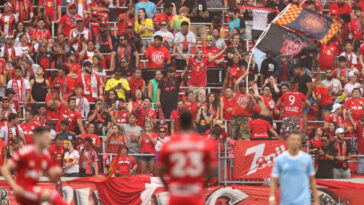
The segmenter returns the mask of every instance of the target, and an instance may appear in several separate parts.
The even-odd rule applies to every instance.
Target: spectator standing
[[[163,40],[162,36],[158,35],[154,36],[154,45],[147,48],[145,55],[148,60],[147,68],[150,69],[161,69],[167,67],[171,64],[171,57],[167,48],[166,48],[162,45],[163,41]],[[153,78],[152,73],[148,71],[148,75],[144,76],[145,80],[148,81]]]
[[[117,45],[115,45],[111,54],[110,65],[110,70],[113,71],[117,68],[121,66],[126,67],[132,72],[134,71],[134,68],[139,66],[139,55],[138,51],[134,45],[128,41],[128,36],[125,34],[118,36],[118,41]],[[122,60],[124,60],[124,64],[123,65]]]
[[[173,34],[175,34],[180,31],[181,31],[181,27],[182,27],[181,23],[185,21],[190,24],[190,19],[187,17],[189,14],[190,9],[188,7],[184,6],[179,9],[179,15],[174,15],[171,21],[170,22],[170,30],[171,30]]]
[[[177,105],[177,109],[173,110],[171,113],[171,118],[170,116],[171,121],[170,132],[172,137],[179,129],[180,127],[179,121],[181,113],[184,111],[184,104],[183,100],[178,100]]]
[[[317,164],[316,178],[319,179],[332,179],[334,178],[333,173],[334,160],[336,155],[337,155],[337,151],[334,147],[330,142],[330,136],[326,134],[325,134],[321,137],[322,145],[323,145],[321,148],[317,150],[315,160]]]
[[[125,146],[123,146],[119,159],[118,163],[118,167],[116,171],[116,174],[120,177],[125,177],[134,175],[134,174],[136,171],[138,166],[134,157],[128,154],[128,148]]]
[[[106,145],[106,153],[117,153],[119,149],[120,146],[124,146],[128,147],[128,145],[127,140],[123,134],[121,129],[119,125],[113,125],[111,129],[103,140]]]
[[[154,124],[156,124],[157,120],[157,114],[155,110],[151,108],[151,100],[149,97],[145,97],[143,100],[142,104],[139,105],[135,112],[138,116],[138,123],[137,121],[138,126],[143,127],[145,127],[144,126],[146,122],[150,122]]]
[[[135,113],[131,113],[129,116],[128,120],[128,124],[122,124],[121,127],[123,131],[125,138],[126,136],[128,147],[129,145],[129,153],[138,154],[140,149],[139,144],[138,146],[139,139],[142,133],[142,128],[137,125],[137,116]]]
[[[183,5],[188,7],[190,12],[191,13],[187,16],[191,19],[191,22],[196,23],[207,23],[211,20],[209,11],[207,9],[207,1],[203,0],[199,0],[195,1],[191,0],[187,0],[185,1],[184,1]],[[192,25],[191,23],[191,31],[197,36],[203,38],[207,35],[206,29],[206,25],[204,24],[200,24]],[[210,7],[216,8],[220,8],[222,7],[217,7],[209,5],[211,6]]]
[[[66,62],[63,63],[63,65],[65,65],[69,67],[69,71],[68,76],[69,77],[73,79],[77,79],[77,77],[81,75],[81,66],[76,61],[76,55],[78,55],[77,53],[71,50],[66,53]]]
[[[87,60],[83,62],[83,71],[84,71],[78,78],[76,82],[76,85],[82,86],[83,90],[83,96],[87,98],[88,102],[94,102],[98,99],[103,99],[103,85],[98,75],[93,72],[92,67],[93,66],[92,61],[88,60]]]
[[[0,111],[1,111],[2,118],[5,118],[6,121],[11,113],[17,114],[16,113],[18,112],[15,109],[11,108],[10,103],[10,102],[9,98],[5,97],[3,99],[2,97],[2,102]]]
[[[75,133],[70,131],[69,128],[69,122],[66,120],[61,120],[60,125],[60,130],[56,135],[56,139],[59,135],[63,141],[63,142],[65,149],[68,149],[68,141],[76,141],[76,135]]]
[[[148,87],[147,92],[148,90],[148,97],[150,97],[152,99],[152,103],[157,103],[157,92],[159,83],[161,82],[163,78],[163,74],[161,70],[157,70],[156,72],[155,70],[155,75],[153,79],[151,79],[148,83]],[[154,106],[153,106],[154,108],[156,107]]]
[[[23,130],[19,124],[19,121],[17,115],[18,114],[12,113],[8,116],[8,122],[0,128],[0,137],[6,144],[8,146],[10,145],[10,141],[15,138],[18,137],[20,137],[24,139],[24,134]]]
[[[86,49],[86,47],[87,41],[92,39],[91,33],[89,29],[86,28],[84,23],[84,19],[80,18],[76,19],[76,24],[75,28],[71,29],[68,38],[69,38],[68,42],[72,47],[77,53],[81,53],[82,50]]]
[[[103,101],[99,99],[96,102],[95,107],[96,109],[90,112],[87,119],[89,123],[95,123],[96,127],[96,132],[94,133],[100,136],[105,136],[106,132],[110,129],[112,125],[112,121],[110,113],[104,110],[104,108]]]
[[[118,70],[115,70],[113,77],[109,79],[106,83],[105,91],[115,90],[118,96],[118,98],[124,101],[126,101],[126,96],[130,93],[130,89],[128,81],[124,78],[122,78],[122,74],[121,70],[117,69]]]
[[[64,154],[63,163],[63,167],[62,165],[64,176],[67,177],[79,177],[79,157],[80,159],[79,153],[76,149],[75,151],[75,141],[68,141],[68,151]]]
[[[246,50],[245,46],[240,42],[240,38],[239,34],[234,34],[232,37],[232,41],[229,45],[228,43],[228,47],[226,51],[227,57],[228,58],[227,60],[231,63],[232,59],[233,61],[234,54],[239,54],[239,55],[245,52]]]
[[[24,103],[24,107],[26,107],[28,102],[30,101],[30,93],[31,89],[29,81],[27,79],[23,78],[22,73],[23,71],[21,66],[15,66],[14,69],[14,78],[8,81],[7,86],[8,89],[12,88],[15,93],[14,99],[20,101],[18,102]]]
[[[79,15],[77,13],[76,5],[72,3],[67,5],[68,11],[66,14],[67,15],[62,16],[62,17],[59,23],[58,30],[58,34],[62,33],[67,37],[69,37],[70,33],[70,30],[73,29],[76,25],[76,21],[77,19],[81,19],[83,18]]]
[[[276,73],[278,68],[276,61],[271,57],[269,53],[266,54],[266,59],[264,59],[261,65],[260,74],[260,84],[263,85],[267,83],[267,81],[266,80],[270,78],[272,76],[275,78],[273,79],[277,79]]]
[[[363,85],[357,82],[357,76],[354,71],[350,71],[348,77],[349,75],[349,81],[345,84],[344,89],[345,92],[348,97],[351,97],[352,95],[352,93],[353,89],[358,88],[360,88],[361,91],[363,91],[363,87],[364,87]]]
[[[32,17],[33,19],[34,13],[33,4],[31,0],[11,0],[10,3],[11,3],[11,7],[12,13],[16,14],[18,18],[19,21],[29,21]]]
[[[111,33],[107,31],[108,23],[104,21],[103,20],[100,24],[100,28],[99,32],[94,38],[96,47],[102,54],[106,54],[102,62],[102,66],[105,68],[110,68],[111,54],[116,43],[116,38]]]
[[[155,147],[156,152],[159,153],[162,148],[164,144],[170,140],[170,137],[165,135],[167,134],[166,132],[166,128],[162,127],[160,127],[158,133],[158,137]]]
[[[141,8],[138,10],[137,19],[134,24],[134,29],[137,34],[141,37],[143,37],[147,40],[143,40],[143,44],[144,46],[148,46],[150,43],[150,39],[153,35],[153,23],[152,19],[148,18],[148,16],[145,9],[143,8]]]
[[[46,79],[45,78],[45,72],[44,68],[40,67],[37,70],[35,78],[31,79],[30,81],[31,93],[30,100],[33,105],[36,102],[45,102],[45,99],[48,93],[50,93],[50,82]]]
[[[151,122],[146,122],[145,125],[145,133],[144,131],[138,141],[138,145],[140,146],[140,153],[143,154],[154,154],[156,153],[155,148],[154,148],[157,142],[158,138],[158,134],[153,132],[153,123]],[[155,161],[154,156],[142,156],[140,159],[141,173],[148,173],[146,169],[149,169],[149,173],[152,174],[154,173],[154,167]]]
[[[352,92],[352,97],[346,100],[343,107],[343,115],[346,119],[346,114],[349,110],[352,114],[353,120],[356,122],[363,121],[364,113],[363,107],[364,105],[364,98],[361,97],[361,90],[358,88],[354,88]]]
[[[118,106],[117,105],[117,109],[113,114],[113,123],[118,125],[125,124],[126,124],[128,119],[127,120],[128,116],[128,110],[126,106],[123,102],[120,102]]]
[[[33,121],[40,125],[41,126],[45,126],[46,124],[47,119],[48,121],[47,110],[47,106],[44,104],[40,104],[39,106],[38,104],[37,115],[34,116]]]
[[[316,102],[318,105],[320,109],[321,115],[321,119],[323,120],[327,119],[326,118],[330,113],[332,109],[334,103],[330,95],[329,96],[329,92],[325,85],[320,81],[315,81],[317,82],[313,83],[313,90],[316,97]]]
[[[153,38],[158,35],[163,37],[163,46],[167,48],[169,51],[173,51],[172,50],[174,43],[175,40],[173,39],[175,38],[173,34],[168,30],[168,21],[166,20],[162,20],[160,24],[159,23],[160,29],[156,32],[154,33]]]
[[[269,132],[273,135],[275,139],[279,139],[279,137],[277,133],[269,122],[263,119],[260,119],[258,114],[256,113],[255,112],[252,116],[252,120],[248,122],[248,125],[250,133],[250,140],[269,140],[273,138],[269,136]]]
[[[84,140],[88,137],[92,139],[92,142],[98,152],[99,151],[101,150],[101,141],[99,136],[95,134],[95,130],[96,126],[94,123],[89,123],[87,127],[87,133],[81,134],[80,137]]]
[[[85,142],[84,149],[83,147],[80,151],[79,165],[80,169],[80,176],[82,177],[93,176],[97,177],[98,175],[98,163],[99,159],[98,158],[97,153],[93,146],[92,139],[87,137],[85,138]]]
[[[234,91],[237,93],[232,100],[233,100],[232,110],[231,129],[231,134],[233,139],[245,139],[245,140],[249,138],[249,129],[248,124],[251,113],[255,104],[251,95],[246,93],[246,82],[244,79],[246,76],[243,75],[236,81],[234,87]]]
[[[343,113],[342,105],[338,103],[335,103],[333,106],[330,116],[329,114],[326,119],[325,118],[324,127],[325,129],[329,128],[329,123],[334,122],[336,122],[337,123],[339,127],[343,127],[343,123],[344,124],[342,115]]]
[[[48,149],[48,151],[50,154],[52,160],[54,164],[58,165],[58,166],[62,167],[64,152],[65,154],[65,150],[62,138],[61,136],[57,136],[56,138],[55,136],[54,142]]]
[[[333,143],[334,147],[336,148],[337,154],[335,157],[335,163],[334,167],[333,172],[334,179],[347,179],[351,178],[351,176],[350,169],[347,161],[351,159],[351,155],[352,151],[350,143],[346,143],[344,139],[344,132],[345,132],[343,128],[337,128],[335,132],[336,136],[336,140]]]
[[[143,8],[145,13],[146,13],[146,18],[154,18],[157,11],[156,10],[156,5],[148,0],[142,0],[135,5],[135,9],[136,15],[139,14],[139,10]]]
[[[131,76],[129,80],[129,84],[132,96],[133,94],[134,96],[135,91],[139,89],[143,94],[144,96],[145,92],[145,82],[142,77],[142,70],[140,68],[136,68],[132,76]]]
[[[14,14],[11,12],[12,6],[10,2],[6,2],[4,5],[4,13],[0,14],[0,22],[1,28],[0,33],[3,38],[4,38],[8,35],[11,35],[13,32],[13,30],[17,21],[18,21],[18,17]]]
[[[228,121],[230,121],[232,118],[232,114],[234,93],[232,89],[230,88],[226,88],[223,95],[220,100],[220,110],[221,114],[219,115],[220,117],[220,119],[224,119]]]
[[[64,65],[60,65],[59,67],[58,65],[57,75],[53,80],[51,84],[51,86],[55,86],[56,83],[59,84],[59,88],[57,85],[57,89],[58,87],[61,94],[64,98],[72,96],[73,92],[74,82],[74,80],[68,76],[70,70],[68,66]]]
[[[128,7],[127,11],[124,13],[120,13],[117,17],[117,25],[118,29],[117,34],[119,36],[125,33],[126,27],[127,24],[129,23],[133,24],[135,20],[135,9],[134,5],[130,5],[126,6]],[[166,9],[165,7],[163,8]],[[165,11],[167,10],[163,10]]]
[[[157,106],[162,108],[164,116],[167,120],[170,117],[172,110],[176,109],[177,105],[178,96],[180,88],[181,81],[185,79],[187,66],[181,76],[176,77],[176,69],[172,67],[169,67],[167,71],[167,77],[163,78],[162,82],[158,85],[157,98]]]
[[[186,20],[181,23],[181,31],[175,34],[175,45],[173,49],[173,53],[176,57],[176,61],[177,69],[181,70],[185,68],[186,64],[186,62],[181,55],[175,55],[177,54],[177,50],[176,46],[178,46],[182,53],[186,55],[192,54],[191,49],[192,45],[196,50],[197,48],[195,34],[190,31],[189,30],[189,24]]]
[[[347,3],[346,4],[345,0],[335,0],[337,1],[331,4],[329,9],[330,11],[330,13],[334,13],[338,16],[340,16],[342,14],[349,14],[349,16],[352,12],[351,6]]]
[[[172,19],[174,15],[172,14],[174,9],[174,5],[172,3],[168,2],[165,2],[163,6],[163,13],[157,14],[154,21],[154,25],[156,30],[160,30],[164,28],[166,28],[160,24],[164,23],[163,22],[167,23],[167,25],[166,26],[168,26],[168,22],[170,22]],[[164,37],[163,34],[162,36]],[[160,35],[159,33],[158,35]]]
[[[239,32],[239,42],[240,40],[240,39],[244,39],[245,27],[245,21],[240,18],[240,11],[239,9],[231,8],[230,9],[228,13],[228,16],[230,20],[229,23],[229,31],[231,36],[234,29],[235,28],[237,28]]]
[[[24,116],[24,118],[25,122],[24,122],[20,125],[23,131],[24,135],[24,137],[26,144],[33,144],[33,132],[36,128],[40,126],[40,125],[33,121],[33,115],[31,110],[26,110]]]
[[[74,98],[76,99],[76,110],[81,114],[82,118],[82,119],[86,119],[90,110],[90,105],[87,99],[88,98],[83,97],[83,90],[82,86],[79,86],[79,85],[75,87],[75,94]]]
[[[333,77],[333,73],[331,69],[327,69],[325,72],[325,75],[326,79],[322,80],[322,83],[326,86],[329,91],[329,95],[333,98],[336,103],[337,101],[339,96],[341,96],[342,92],[342,86],[341,81]]]

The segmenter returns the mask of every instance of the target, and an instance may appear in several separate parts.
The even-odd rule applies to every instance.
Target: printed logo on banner
[[[266,178],[270,177],[272,168],[274,164],[274,159],[285,151],[287,147],[286,141],[248,141],[250,142],[242,141],[236,141],[235,144],[235,178]]]
[[[0,203],[1,205],[5,205],[10,204],[10,202],[8,196],[8,191],[4,188],[1,187],[0,190]]]

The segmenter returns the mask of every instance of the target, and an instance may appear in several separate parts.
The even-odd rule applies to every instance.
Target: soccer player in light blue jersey
[[[310,188],[311,186],[313,197],[313,205],[319,205],[319,201],[317,191],[315,177],[315,173],[313,165],[312,157],[304,152],[300,151],[301,141],[301,135],[299,131],[291,131],[288,137],[288,150],[276,158],[273,169],[272,174],[272,180],[270,188],[270,194],[269,201],[270,205],[276,205],[275,193],[277,188],[278,180],[280,180],[280,205],[311,205],[311,200]]]

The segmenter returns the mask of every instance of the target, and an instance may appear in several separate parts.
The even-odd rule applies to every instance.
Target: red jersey
[[[79,77],[81,74],[81,67],[80,65],[76,63],[72,65],[68,64],[67,63],[66,61],[63,65],[65,65],[69,67],[69,74],[73,74],[76,73]]]
[[[250,134],[250,139],[269,139],[269,135],[268,133],[269,131],[272,127],[269,122],[266,121],[261,119],[256,119],[249,121],[248,126],[249,126]]]
[[[199,103],[195,102],[191,102],[190,104],[187,104],[185,101],[184,106],[185,104],[184,110],[185,110],[191,113],[194,118],[197,112],[197,108],[198,110],[197,105]]]
[[[33,140],[33,132],[35,129],[36,128],[40,126],[39,124],[33,121],[34,122],[29,123],[25,122],[20,125],[23,131],[24,136],[26,144],[30,144],[34,143]]]
[[[1,14],[0,15],[0,25],[1,29],[5,34],[6,35],[11,35],[15,26],[16,20],[17,22],[17,17],[13,14],[7,14],[3,13]]]
[[[363,120],[364,112],[362,106],[361,106],[359,101],[363,102],[364,104],[364,98],[360,98],[359,100],[355,100],[352,98],[350,98],[346,100],[343,107],[345,109],[350,109],[352,113],[353,120],[354,122],[358,121],[362,121]]]
[[[5,142],[4,141],[0,139],[0,166],[2,166],[4,162],[4,150],[6,146]]]
[[[10,160],[10,161],[16,165],[15,178],[16,183],[25,188],[31,187],[37,185],[40,177],[42,176],[45,171],[49,170],[53,166],[57,164],[53,163],[50,155],[46,149],[40,154],[37,153],[33,145],[28,145],[17,152]]]
[[[127,13],[124,13],[119,15],[122,16],[122,21],[118,21],[117,26],[117,34],[118,36],[125,33],[125,28],[128,23],[129,23],[133,24],[134,20],[130,18],[128,18],[130,17],[125,14]]]
[[[52,38],[50,37],[52,37],[50,32],[48,31],[50,30],[45,29],[41,30],[35,29],[33,29],[29,31],[29,35],[30,37],[34,37],[34,39],[38,40],[42,40],[46,39],[48,40]]]
[[[119,174],[120,176],[129,175],[129,170],[135,166],[136,164],[136,162],[133,156],[127,155],[121,155],[119,158],[118,164],[119,164],[118,168]]]
[[[52,21],[58,20],[58,11],[57,6],[62,6],[62,0],[39,0],[39,4],[42,5],[44,5],[45,9],[45,15],[50,17]],[[54,4],[55,3],[57,4]]]
[[[327,116],[325,120],[325,122],[329,123],[332,122],[337,122],[339,126],[343,125],[343,118],[340,116],[336,116],[333,114],[331,114]]]
[[[66,110],[64,110],[64,111],[58,119],[60,119],[57,123],[56,132],[60,132],[61,130],[61,121],[64,120],[68,120],[69,124],[69,130],[74,132],[76,127],[77,121],[77,120],[81,119],[82,121],[82,117],[81,114],[77,111],[76,110],[72,111],[68,109]]]
[[[333,99],[332,101],[330,94],[329,96],[329,92],[328,89],[323,87],[317,87],[319,86],[315,87],[314,91],[316,98],[320,95],[321,97],[321,99],[319,103],[319,106],[324,106],[329,105],[333,103]]]
[[[76,15],[71,17],[67,14],[63,16],[62,17],[59,23],[59,24],[63,26],[62,31],[63,34],[68,37],[70,33],[70,30],[75,27],[76,23],[76,19],[79,18],[83,19],[82,18],[80,15]]]
[[[146,58],[147,56],[148,62],[147,67],[148,69],[157,68],[163,68],[165,64],[165,60],[170,60],[171,58],[170,54],[168,50],[168,49],[163,46],[162,45],[159,49],[155,48],[157,47],[152,46],[148,47],[145,53]]]
[[[60,85],[60,90],[63,95],[67,95],[74,90],[74,80],[71,78],[67,76],[63,78],[61,78],[57,76],[57,78],[56,76],[51,84],[52,87],[57,81]]]
[[[144,86],[144,81],[142,77],[138,79],[135,78],[134,75],[132,75],[129,81],[130,90],[133,97],[135,92],[138,89],[142,90],[143,84]]]
[[[364,154],[364,125],[363,123],[359,123],[357,127],[357,134],[358,150],[358,154]]]
[[[51,108],[47,106],[47,118],[50,119],[60,119],[60,118],[65,111],[66,113],[67,107],[63,104],[61,104],[56,110],[50,109]],[[46,103],[50,100],[52,99],[52,93],[50,93],[46,96],[45,101]],[[69,100],[68,99],[66,96],[65,101]],[[59,98],[58,99],[59,101]]]
[[[160,163],[166,167],[168,171],[167,175],[168,179],[166,182],[170,195],[169,204],[177,205],[182,204],[205,204],[202,194],[205,187],[204,177],[206,173],[206,169],[210,166],[217,166],[217,150],[215,145],[209,140],[204,140],[200,134],[190,132],[192,133],[179,133],[172,137],[170,141],[166,142],[163,146],[160,152]]]
[[[172,111],[170,116],[171,120],[172,122],[172,120],[176,122],[175,123],[174,132],[177,132],[179,129],[179,120],[181,112],[180,114],[179,110],[175,109],[177,110],[174,110]]]
[[[138,117],[137,125],[141,127],[144,127],[144,123],[148,120],[155,120],[157,119],[157,115],[156,111],[150,108],[146,109],[145,109],[141,106],[139,110],[136,110],[136,115],[137,113]]]
[[[126,139],[125,138],[122,134],[121,136],[115,137],[110,137],[108,142],[107,143],[106,147],[107,145],[106,152],[109,153],[117,153],[121,144],[124,144]]]
[[[173,16],[174,15],[167,16],[165,13],[161,13],[157,15],[156,16],[154,20],[154,22],[159,24],[162,22],[160,21],[166,20],[169,24],[171,20],[172,20]]]
[[[336,53],[337,48],[335,44],[330,42],[330,43],[326,45],[324,43],[321,47],[321,49],[319,55],[319,62],[320,70],[324,71],[327,69],[332,69],[334,66],[335,55],[337,52]]]
[[[236,94],[232,100],[233,101],[232,110],[232,116],[241,117],[247,117],[251,115],[251,112],[249,108],[250,100],[248,96],[244,93],[242,93],[239,91],[240,92]]]
[[[323,145],[322,141],[319,139],[312,139],[308,142],[310,143],[310,147],[311,149],[316,148],[320,149]]]
[[[205,48],[207,47],[203,48],[202,47],[203,54],[204,52],[204,57],[208,58],[212,56],[215,56],[221,52],[222,51],[218,48],[216,47],[210,48]],[[215,61],[213,61],[208,64],[208,67],[217,67],[217,63],[216,65]],[[223,58],[222,54],[221,56],[216,59],[221,59]]]
[[[331,11],[336,11],[336,13],[338,17],[342,14],[348,14],[350,15],[352,11],[351,6],[350,8],[349,4],[345,3],[344,4],[341,8],[336,1],[330,5],[330,13],[334,13]]]
[[[196,58],[191,58],[193,57],[189,58],[189,63],[191,70],[191,77],[189,81],[190,86],[203,87],[205,87],[207,82],[207,66],[209,62],[209,59],[207,58],[203,58],[202,61],[196,60]]]
[[[145,153],[154,154],[156,153],[155,146],[151,140],[149,136],[150,135],[144,134],[142,134],[141,139],[142,137],[140,153]],[[152,137],[152,138],[156,139],[158,138],[158,134],[156,133],[151,133]]]
[[[48,118],[47,116],[41,117],[43,116],[37,115],[35,117],[34,115],[33,121],[39,125],[41,126],[45,126],[46,122]]]
[[[118,112],[117,118],[116,120],[117,124],[127,124],[127,122],[128,112],[125,110],[121,110],[123,111],[117,111],[113,112],[113,116],[116,117],[116,113]]]
[[[33,12],[33,5],[31,0],[11,0],[12,9],[12,13],[17,14],[18,18],[18,21],[30,21],[30,13]]]
[[[63,156],[65,152],[65,149],[63,143],[62,143],[61,147],[58,149],[55,144],[51,145],[48,149],[48,151],[52,160],[53,161],[55,165],[62,166]]]
[[[301,92],[295,91],[288,91],[281,96],[279,100],[282,104],[283,105],[284,113],[283,115],[284,117],[289,116],[302,116],[302,112],[303,102],[307,100],[307,98]]]
[[[225,120],[231,120],[232,116],[232,111],[233,101],[233,97],[230,101],[227,97],[223,96],[222,99],[223,97],[223,105],[224,103],[223,112],[223,116]]]

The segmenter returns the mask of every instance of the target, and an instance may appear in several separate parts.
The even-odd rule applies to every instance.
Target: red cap
[[[3,96],[2,101],[6,100],[9,101],[9,98],[8,97],[4,97]]]
[[[107,25],[109,24],[105,21],[101,21],[100,24],[101,25]]]
[[[67,5],[67,8],[71,8],[69,7],[74,6],[76,7],[76,4],[75,3],[71,3]]]
[[[330,13],[333,14],[337,15],[338,14],[338,10],[332,9],[330,9]]]
[[[128,22],[126,26],[128,29],[128,27],[131,28],[129,27],[133,28],[133,24],[130,22]]]
[[[97,11],[93,11],[91,15],[94,16],[98,16],[98,15]]]

